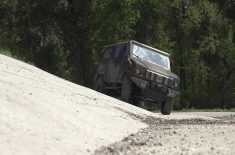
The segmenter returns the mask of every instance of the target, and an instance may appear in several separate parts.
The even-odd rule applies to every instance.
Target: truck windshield
[[[149,50],[138,46],[136,45],[134,45],[133,54],[134,57],[144,60],[151,63],[156,64],[168,70],[169,70],[169,59],[168,57],[155,52]]]

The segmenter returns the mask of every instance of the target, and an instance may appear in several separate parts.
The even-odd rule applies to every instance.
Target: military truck
[[[143,44],[136,41],[131,40],[131,41],[105,46],[102,59],[99,64],[97,72],[95,76],[95,90],[102,93],[113,96],[119,97],[122,101],[130,103],[134,105],[141,106],[144,102],[148,101],[157,103],[161,103],[161,113],[164,115],[170,115],[172,107],[174,103],[174,97],[180,94],[179,90],[179,86],[180,80],[178,76],[171,72],[172,64],[169,58],[169,54],[160,50],[154,48]]]

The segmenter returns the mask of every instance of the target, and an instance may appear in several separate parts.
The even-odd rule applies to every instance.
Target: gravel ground
[[[199,118],[191,119],[165,119],[153,117],[143,118],[129,113],[131,117],[136,117],[136,119],[140,119],[149,125],[149,127],[141,130],[135,134],[132,134],[125,138],[121,141],[108,146],[104,146],[96,150],[94,154],[99,155],[111,154],[115,155],[130,154],[163,154],[188,155],[192,154],[199,155],[215,154],[234,155],[235,153],[235,120],[230,117],[221,117],[221,119],[203,119]]]

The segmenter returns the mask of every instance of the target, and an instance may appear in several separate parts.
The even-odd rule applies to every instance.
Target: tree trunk
[[[206,108],[204,109],[208,108],[208,105],[211,105],[211,81],[208,77],[207,82],[207,103],[206,103],[204,108]]]
[[[180,68],[180,80],[181,80],[180,84],[180,88],[184,90],[186,90],[186,82],[185,71],[185,67],[183,62],[181,59]]]
[[[224,77],[222,86],[221,91],[221,96],[220,94],[221,98],[220,106],[222,109],[226,109],[227,107],[226,106],[225,97],[225,93],[228,83],[230,80],[231,76],[233,72],[231,71],[229,71],[227,75]]]
[[[180,24],[179,14],[181,13],[178,13],[177,8],[173,8],[173,15],[175,23],[175,27],[177,39],[178,49],[181,56],[183,56],[183,52],[182,45],[181,46],[182,42],[181,44],[182,38],[182,31],[179,24]],[[186,90],[186,84],[185,65],[183,61],[183,57],[182,57],[180,61],[180,78],[181,82],[180,85],[180,89]],[[184,15],[184,12],[183,13]]]
[[[225,96],[224,92],[222,90],[221,95],[221,100],[220,105],[221,109],[226,109]]]

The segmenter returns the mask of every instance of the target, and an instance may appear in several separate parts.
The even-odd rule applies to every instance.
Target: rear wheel
[[[99,77],[95,84],[95,90],[98,92],[106,94],[105,93],[105,82],[103,76],[99,76]]]
[[[129,102],[130,101],[130,97],[132,85],[132,82],[129,76],[126,74],[123,80],[122,89],[121,94],[121,98],[120,99],[125,102]]]
[[[174,98],[170,98],[166,99],[166,100],[162,102],[161,109],[161,113],[164,115],[170,115],[172,107],[174,102]]]

